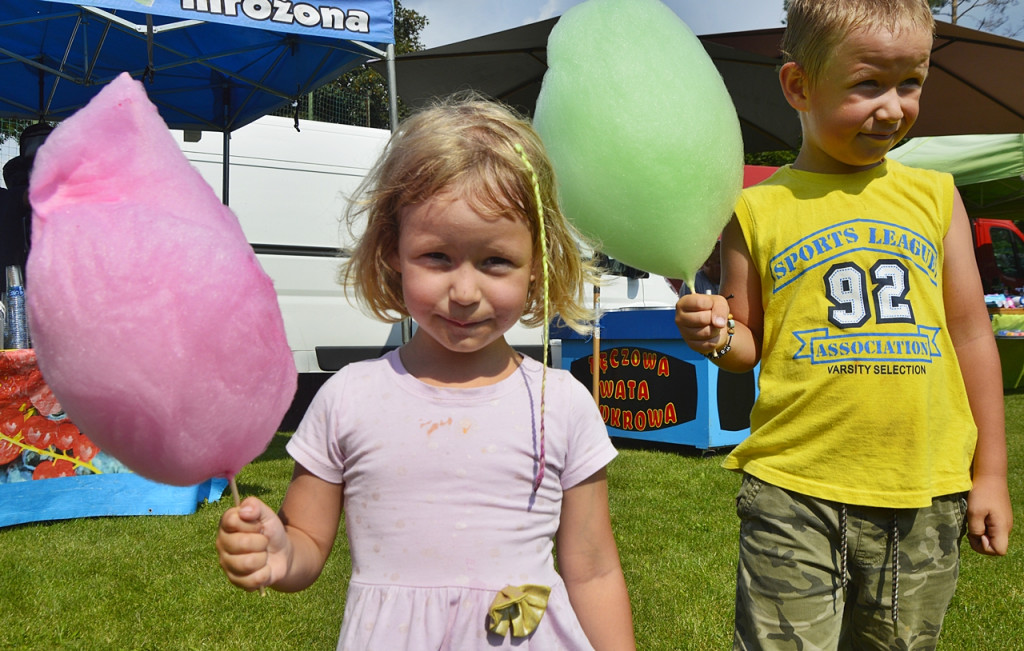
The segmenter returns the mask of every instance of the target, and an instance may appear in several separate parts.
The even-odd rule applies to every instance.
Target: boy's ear
[[[784,64],[781,68],[779,74],[781,88],[786,99],[792,108],[798,111],[806,111],[809,81],[805,71],[798,63],[790,61]]]

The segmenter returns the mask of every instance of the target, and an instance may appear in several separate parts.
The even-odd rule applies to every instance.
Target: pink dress
[[[464,389],[438,388],[421,382],[406,372],[396,350],[376,360],[348,365],[323,386],[287,447],[293,458],[320,479],[345,485],[344,512],[352,559],[352,569],[338,649],[358,651],[389,651],[439,649],[591,649],[552,560],[553,538],[558,527],[562,493],[604,467],[616,454],[594,402],[585,388],[564,370],[548,369],[545,424],[546,471],[537,494],[532,491],[538,445],[541,365],[528,357],[514,374],[493,386]],[[552,587],[547,609],[537,629],[527,638],[500,637],[487,631],[488,608],[500,588],[534,583]]]

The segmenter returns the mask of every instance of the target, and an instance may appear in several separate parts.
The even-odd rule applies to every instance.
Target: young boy
[[[734,647],[738,649],[933,649],[958,576],[960,540],[966,530],[972,548],[981,554],[1005,555],[1013,517],[1008,492],[1002,392],[998,355],[985,307],[965,209],[949,175],[908,168],[884,158],[916,122],[935,26],[925,0],[790,0],[783,47],[787,60],[779,72],[783,93],[800,116],[803,138],[798,158],[761,185],[745,190],[722,240],[723,295],[687,295],[678,301],[676,322],[686,343],[726,370],[747,371],[760,361],[760,395],[751,415],[751,435],[725,460],[725,467],[745,473],[736,507],[741,521]]]

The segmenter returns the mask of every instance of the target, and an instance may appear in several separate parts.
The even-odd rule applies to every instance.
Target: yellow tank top
[[[970,489],[970,466],[977,436],[958,362],[947,330],[942,290],[943,240],[951,220],[954,188],[952,176],[885,161],[871,170],[849,175],[815,174],[784,167],[764,183],[743,191],[735,212],[761,282],[764,317],[763,353],[759,378],[759,396],[751,414],[751,435],[730,454],[723,465],[748,472],[767,482],[814,497],[851,504],[897,508],[927,507],[932,497]]]

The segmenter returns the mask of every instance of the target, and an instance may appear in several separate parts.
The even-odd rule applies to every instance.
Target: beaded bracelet
[[[722,349],[713,351],[704,355],[708,359],[716,359],[722,357],[731,350],[731,344],[735,331],[735,322],[731,313],[728,315],[727,324],[728,329],[727,331],[728,337],[726,343]]]

